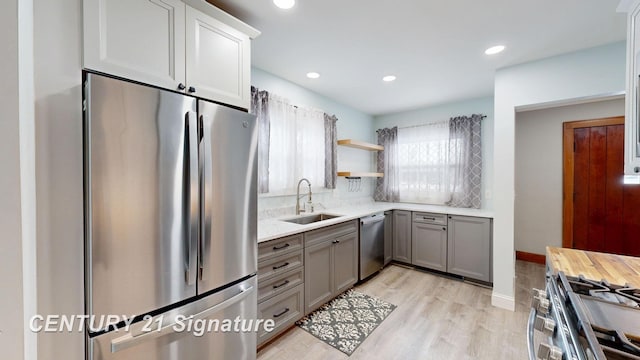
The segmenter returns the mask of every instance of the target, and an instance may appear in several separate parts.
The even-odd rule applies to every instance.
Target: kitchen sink
[[[343,216],[342,215],[338,215],[323,213],[314,214],[308,215],[287,219],[282,219],[282,221],[303,225],[331,219]]]

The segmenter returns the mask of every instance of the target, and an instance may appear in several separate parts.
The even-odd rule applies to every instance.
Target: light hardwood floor
[[[491,290],[485,288],[422,271],[414,270],[395,265],[388,266],[377,276],[365,283],[357,286],[356,290],[387,301],[398,306],[389,316],[360,346],[350,357],[319,340],[300,328],[294,327],[258,352],[258,360],[339,359],[457,359],[527,359],[526,342],[526,325],[529,309],[531,287],[544,288],[544,266],[525,262],[516,261],[516,312],[507,311],[491,306]]]

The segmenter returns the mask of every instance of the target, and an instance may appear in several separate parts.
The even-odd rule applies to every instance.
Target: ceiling
[[[455,1],[407,0],[298,0],[294,8],[286,11],[275,7],[271,0],[206,0],[263,32],[253,43],[252,61],[254,66],[366,113],[378,115],[477,97],[490,96],[493,92],[495,70],[507,66],[626,39],[626,15],[616,12],[617,0],[459,0]],[[505,51],[493,56],[484,55],[484,49],[500,43],[507,47]],[[389,74],[397,75],[397,81],[385,83],[380,78]],[[312,81],[305,76],[310,71],[319,72],[321,77]]]

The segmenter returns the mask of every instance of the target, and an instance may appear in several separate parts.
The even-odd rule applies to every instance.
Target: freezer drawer
[[[88,340],[88,359],[93,360],[198,360],[205,359],[212,360],[243,359],[254,360],[256,356],[256,332],[234,331],[224,332],[223,321],[227,319],[233,321],[237,318],[255,320],[257,316],[257,280],[255,276],[248,280],[184,306],[156,316],[149,320],[143,320],[133,325],[129,331],[114,331],[93,337]],[[189,321],[184,319],[190,315],[194,315],[189,332]],[[210,327],[211,331],[204,331],[203,324]],[[149,326],[151,331],[143,331],[143,326]],[[158,329],[159,318],[163,326]]]

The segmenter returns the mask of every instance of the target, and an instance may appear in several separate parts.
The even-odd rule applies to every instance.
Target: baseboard
[[[544,255],[520,251],[516,251],[516,259],[529,262],[536,263],[544,265],[546,263],[546,259]]]
[[[501,308],[506,310],[515,311],[515,298],[511,296],[508,296],[496,293],[495,294],[495,290],[492,295],[492,297],[491,304],[496,307]]]

